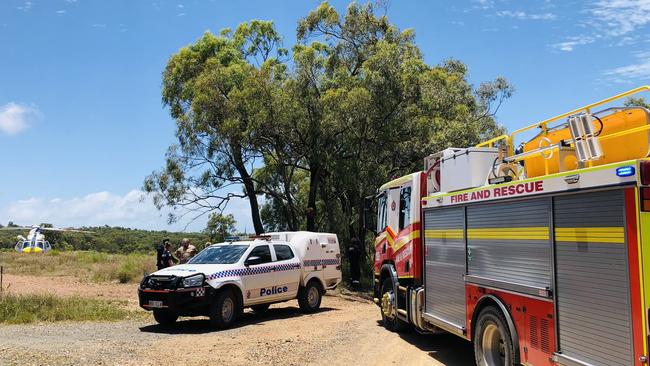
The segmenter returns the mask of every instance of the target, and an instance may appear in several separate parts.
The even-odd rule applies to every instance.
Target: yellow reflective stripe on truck
[[[486,228],[468,229],[467,232],[468,239],[507,240],[549,240],[549,227],[519,227],[517,228]]]
[[[430,229],[426,229],[425,232],[425,238],[438,239],[463,239],[464,237],[463,229],[435,229],[437,230]]]
[[[589,242],[623,244],[625,241],[625,233],[623,227],[573,227],[569,228],[555,228],[555,242]],[[549,227],[521,227],[519,228],[485,228],[467,229],[467,239],[474,240],[550,240]],[[464,233],[462,229],[427,229],[425,232],[425,238],[438,239],[464,239]]]
[[[625,243],[625,233],[623,227],[583,227],[577,228],[555,228],[555,238],[556,242],[585,242],[606,243],[621,244]]]

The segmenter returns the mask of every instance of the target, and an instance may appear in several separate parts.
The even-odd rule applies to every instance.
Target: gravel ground
[[[232,365],[389,365],[393,364],[416,365],[450,365],[457,366],[474,365],[471,344],[450,335],[421,335],[414,332],[399,334],[388,332],[381,326],[378,307],[366,300],[341,296],[326,296],[323,300],[321,312],[304,316],[299,312],[296,301],[273,305],[267,314],[260,315],[247,311],[234,329],[214,332],[205,318],[182,318],[174,328],[165,328],[155,324],[152,317],[144,320],[115,322],[71,322],[24,325],[0,326],[0,365],[203,365],[217,362]],[[93,291],[87,291],[89,297],[96,296]]]

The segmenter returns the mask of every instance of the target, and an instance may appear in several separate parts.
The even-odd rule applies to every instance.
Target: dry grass
[[[126,319],[142,315],[125,309],[126,301],[107,301],[77,297],[60,297],[50,294],[36,294],[18,295],[3,291],[0,295],[0,324],[22,324],[38,322],[69,321],[110,321]]]
[[[60,252],[54,250],[43,254],[39,253],[29,254],[10,251],[0,251],[0,263],[4,268],[4,272],[16,275],[25,274],[37,276],[72,276],[84,281],[97,282],[118,282],[122,283],[137,282],[142,278],[143,273],[155,271],[155,256],[135,253],[126,255],[122,254],[111,254],[89,251]]]

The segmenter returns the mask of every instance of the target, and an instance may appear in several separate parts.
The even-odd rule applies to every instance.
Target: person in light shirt
[[[180,246],[174,253],[180,264],[187,263],[196,253],[196,247],[190,244],[189,238],[183,238]]]

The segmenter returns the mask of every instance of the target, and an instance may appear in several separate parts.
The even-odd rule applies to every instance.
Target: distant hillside
[[[84,227],[79,229],[95,232],[92,234],[66,233],[46,233],[47,240],[52,244],[54,249],[65,250],[94,250],[113,253],[148,252],[154,251],[156,246],[166,238],[170,239],[174,248],[178,247],[182,238],[189,238],[192,244],[201,250],[209,239],[208,234],[198,233],[170,232],[166,231],[153,231],[115,227],[104,226],[100,227]],[[15,236],[20,235],[26,236],[27,230],[20,231],[0,231],[0,248],[13,248],[17,240]]]

